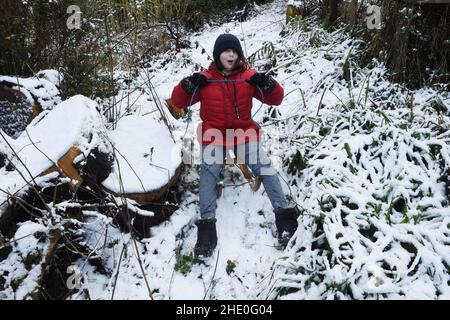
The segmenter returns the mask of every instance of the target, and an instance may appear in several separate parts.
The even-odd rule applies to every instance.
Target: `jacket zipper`
[[[236,86],[234,82],[233,83],[233,95],[234,111],[237,119],[240,119],[240,115],[238,107],[237,100]],[[229,91],[229,89],[228,82],[226,82],[227,90],[227,94]],[[227,81],[227,77],[225,76],[224,77]]]
[[[237,101],[236,85],[233,81],[234,97],[234,106],[237,119],[240,119],[240,117]]]

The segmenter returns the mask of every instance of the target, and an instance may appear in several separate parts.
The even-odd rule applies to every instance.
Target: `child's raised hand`
[[[200,73],[194,73],[194,74],[188,77],[184,78],[181,82],[182,86],[186,93],[191,94],[193,94],[196,89],[198,90],[207,85],[207,77]]]
[[[271,77],[263,73],[255,73],[247,82],[252,85],[256,87],[259,87],[262,91],[267,92],[271,91],[275,88],[276,84],[275,80]]]

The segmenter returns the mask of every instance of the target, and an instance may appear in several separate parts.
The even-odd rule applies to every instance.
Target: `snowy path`
[[[211,287],[205,297],[215,299],[224,299],[228,298],[243,299],[257,298],[266,278],[270,276],[272,261],[281,253],[274,247],[278,244],[272,233],[273,215],[266,197],[260,194],[253,194],[249,187],[245,185],[234,188],[227,188],[218,202],[217,216],[218,248],[213,256],[206,261],[209,266],[196,265],[191,273],[185,278],[179,273],[174,279],[171,298],[176,299],[203,298],[205,294],[204,281],[207,291],[212,279]],[[196,230],[192,229],[185,240],[184,253],[192,252],[196,239]],[[233,271],[228,274],[225,268],[231,260],[236,266]],[[188,283],[192,284],[196,282],[199,283],[196,290],[186,290]],[[203,280],[198,278],[199,274],[203,276]],[[217,269],[214,275],[217,264]]]
[[[217,218],[218,246],[213,256],[206,261],[206,265],[193,264],[192,271],[185,276],[178,272],[174,272],[169,295],[164,298],[177,299],[250,299],[263,298],[258,296],[271,275],[271,268],[274,261],[282,252],[276,249],[277,241],[275,237],[274,217],[271,204],[264,192],[263,185],[257,193],[253,193],[247,185],[224,188],[222,196],[218,199]],[[264,41],[275,41],[281,29],[284,11],[282,7],[266,6],[269,10],[264,10],[255,17],[241,24],[234,22],[206,31],[199,35],[191,38],[191,42],[197,41],[205,48],[211,50],[218,35],[225,32],[233,33],[240,38],[245,31],[245,41],[241,43],[247,51],[247,56],[260,48]],[[192,253],[195,244],[197,231],[195,227],[187,231],[181,251],[181,255]],[[199,62],[204,66],[209,66],[205,55],[199,54],[199,50],[188,50],[194,62]],[[193,213],[194,220],[198,215],[198,203],[194,202],[187,210],[183,210],[180,214]],[[193,70],[183,68],[177,70],[178,74],[174,75],[175,84],[183,76],[190,74]],[[194,111],[193,124],[189,129],[192,136],[197,125],[198,117],[198,112]],[[226,268],[229,263],[235,264],[235,268],[228,274]],[[167,87],[160,85],[161,90],[167,89],[171,90],[172,86]],[[255,100],[254,109],[258,108],[261,104]],[[182,134],[185,128],[183,123],[179,134]],[[156,81],[163,75],[156,75]],[[232,182],[225,181],[226,185]],[[161,229],[161,233],[167,232]]]

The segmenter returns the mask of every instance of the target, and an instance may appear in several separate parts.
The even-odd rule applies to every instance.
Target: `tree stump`
[[[303,1],[292,1],[294,2],[288,4],[287,6],[286,15],[286,24],[289,24],[290,21],[295,18],[299,16],[304,17],[305,15],[305,6]]]

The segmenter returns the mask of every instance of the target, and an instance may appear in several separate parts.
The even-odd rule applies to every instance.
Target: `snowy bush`
[[[403,296],[414,298],[432,298],[448,292],[450,253],[447,246],[450,242],[450,215],[445,183],[441,180],[444,170],[450,166],[449,151],[450,132],[430,128],[410,127],[402,120],[385,122],[395,117],[361,109],[335,112],[332,117],[322,118],[322,125],[332,129],[324,138],[318,133],[314,144],[306,143],[304,151],[308,164],[299,177],[293,177],[291,182],[296,182],[305,195],[301,204],[305,209],[302,219],[304,230],[299,231],[285,261],[279,260],[279,266],[284,272],[274,284],[278,287],[299,289],[298,296],[309,297],[363,298],[374,297],[397,298]]]
[[[299,229],[288,250],[276,262],[275,275],[267,292],[269,298],[361,299],[366,298],[427,298],[449,297],[450,265],[450,221],[448,175],[450,164],[450,133],[448,129],[448,113],[444,114],[436,109],[436,100],[449,104],[449,94],[438,94],[426,89],[416,92],[416,104],[401,86],[391,84],[388,92],[381,89],[387,85],[381,66],[370,71],[353,68],[348,54],[343,66],[349,61],[348,76],[335,74],[323,82],[330,91],[345,91],[345,82],[348,88],[347,98],[336,95],[317,111],[318,115],[303,112],[285,122],[286,142],[297,146],[282,156],[296,200],[302,209]]]

